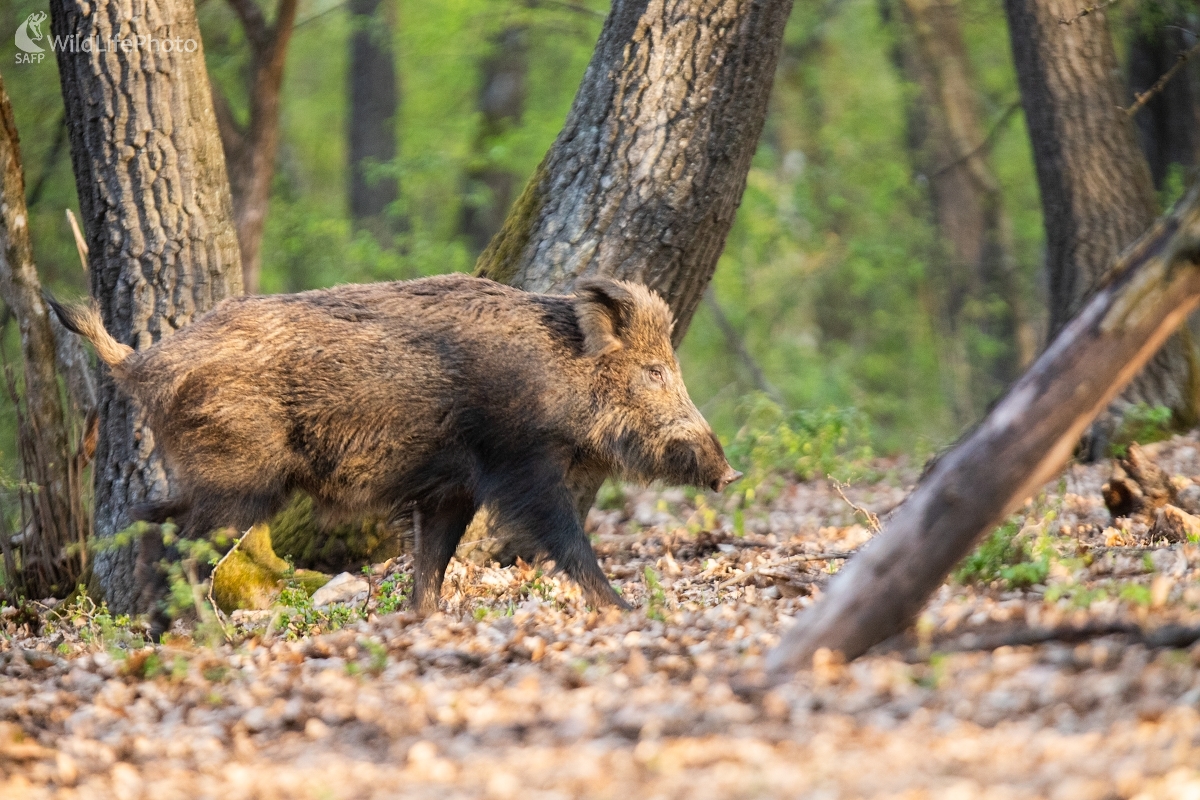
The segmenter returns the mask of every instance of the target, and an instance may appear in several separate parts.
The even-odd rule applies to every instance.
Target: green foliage
[[[744,422],[726,449],[730,462],[746,473],[740,491],[749,498],[774,477],[791,477],[807,480],[832,474],[849,478],[871,454],[869,425],[864,415],[853,409],[799,410],[787,412],[763,394],[749,396],[742,407]]]
[[[654,620],[665,621],[666,598],[665,591],[657,574],[650,566],[646,566],[643,575],[646,588],[647,601],[646,608],[647,617]]]
[[[1138,403],[1124,412],[1120,425],[1111,440],[1109,447],[1111,456],[1120,457],[1125,455],[1131,443],[1145,444],[1165,440],[1171,436],[1172,413],[1170,409],[1164,406],[1149,406],[1144,403]]]
[[[356,608],[343,604],[334,604],[319,608],[313,606],[311,597],[305,588],[292,584],[282,590],[277,605],[280,610],[277,626],[289,640],[295,640],[305,637],[338,630],[362,617]]]
[[[954,579],[960,584],[999,582],[1007,588],[1019,588],[1044,583],[1049,573],[1050,563],[1050,551],[1047,544],[1035,549],[1021,534],[1024,522],[1023,517],[1015,516],[985,538],[954,572]]]
[[[60,604],[47,615],[45,635],[52,636],[58,632],[73,631],[86,646],[121,657],[130,650],[143,647],[146,641],[141,631],[135,629],[129,615],[112,615],[104,601],[98,604],[88,595],[84,586],[80,585],[72,597]]]
[[[387,614],[396,612],[409,602],[412,590],[412,577],[410,573],[394,573],[382,581],[378,590],[378,597],[376,609],[379,614]]]

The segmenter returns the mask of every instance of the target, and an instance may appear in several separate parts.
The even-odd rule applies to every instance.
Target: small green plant
[[[1118,596],[1120,600],[1127,602],[1133,605],[1148,607],[1152,602],[1152,595],[1149,587],[1136,583],[1127,583],[1121,586]]]
[[[47,617],[48,634],[73,630],[84,645],[99,650],[106,650],[116,657],[123,657],[130,649],[139,649],[145,645],[145,639],[141,632],[133,629],[132,621],[128,615],[112,615],[104,601],[98,604],[87,595],[84,586],[80,585],[72,597],[57,607]]]
[[[340,629],[360,618],[359,610],[343,604],[334,604],[326,608],[317,608],[313,606],[311,598],[305,589],[293,583],[283,589],[276,605],[281,608],[279,622],[280,627],[290,641],[309,636]]]
[[[379,586],[376,610],[378,614],[388,614],[396,612],[408,602],[412,588],[412,578],[410,574],[404,573],[394,573],[383,580]]]
[[[645,566],[644,577],[647,595],[646,613],[648,618],[660,621],[665,621],[666,598],[665,591],[658,576],[650,566]]]
[[[386,646],[373,640],[367,639],[362,642],[364,647],[368,652],[370,656],[368,670],[373,674],[377,674],[382,673],[387,666],[388,658],[388,652]]]
[[[597,492],[595,506],[603,510],[618,510],[624,508],[626,501],[624,489],[620,483],[612,479],[606,479]]]
[[[527,581],[520,586],[518,590],[522,597],[529,597],[536,594],[541,600],[546,601],[552,600],[555,592],[553,586],[545,580],[544,570],[540,569],[535,570],[533,578]]]
[[[780,478],[794,477],[805,481],[831,474],[853,477],[871,456],[869,424],[864,414],[853,409],[798,410],[787,412],[765,395],[758,394],[748,397],[741,407],[745,422],[727,448],[730,461],[745,472],[741,492],[747,503]]]
[[[1166,406],[1150,406],[1144,403],[1138,403],[1125,411],[1120,424],[1113,436],[1109,446],[1110,454],[1114,457],[1123,457],[1132,443],[1146,444],[1165,440],[1171,436],[1172,411]]]
[[[988,536],[961,564],[953,575],[959,584],[1001,582],[1006,588],[1020,588],[1043,583],[1049,574],[1050,562],[1050,549],[1048,544],[1043,543],[1036,554],[1027,540],[1019,535],[1023,526],[1023,517],[1014,516]]]

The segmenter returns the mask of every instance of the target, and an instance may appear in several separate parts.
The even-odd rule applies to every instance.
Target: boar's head
[[[676,484],[689,484],[719,491],[742,475],[730,466],[713,431],[689,397],[671,341],[674,319],[664,300],[643,285],[602,278],[584,278],[576,284],[575,311],[583,337],[585,357],[592,361],[592,416],[588,442],[627,478],[646,482],[659,479]]]

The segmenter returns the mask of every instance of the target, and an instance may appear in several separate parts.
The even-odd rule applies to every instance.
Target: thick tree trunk
[[[70,418],[59,385],[59,345],[33,260],[25,198],[25,183],[15,119],[3,81],[0,77],[0,296],[15,316],[19,328],[24,379],[23,409],[19,414],[19,445],[24,481],[40,487],[35,493],[21,491],[23,530],[21,570],[16,571],[7,541],[4,548],[9,576],[27,595],[38,598],[70,592],[85,573],[87,563],[86,538],[90,527],[80,500],[79,462],[72,456]],[[77,554],[68,556],[67,547],[80,546]],[[80,353],[80,346],[75,339],[74,350]]]
[[[1116,256],[1148,228],[1156,214],[1157,204],[1150,171],[1137,146],[1133,126],[1121,108],[1122,92],[1117,79],[1118,67],[1104,11],[1076,17],[1086,4],[1081,0],[1005,0],[1012,46],[1041,194],[1047,243],[1047,269],[1050,293],[1050,336],[1056,335],[1104,280]],[[1172,336],[1125,392],[1121,400],[1170,407],[1178,425],[1191,425],[1197,420],[1197,397],[1192,344],[1182,336]]]
[[[249,97],[249,125],[240,126],[225,96],[213,86],[213,99],[232,193],[244,288],[247,293],[258,293],[261,263],[261,244],[269,202],[279,135],[280,96],[288,47],[295,22],[298,0],[278,0],[274,22],[269,25],[255,0],[228,0],[241,21],[251,50]]]
[[[127,0],[51,0],[53,35],[105,41],[142,37],[183,42],[183,46],[165,48],[57,49],[77,189],[89,251],[91,294],[100,307],[107,329],[119,340],[141,350],[183,326],[225,297],[241,293],[241,267],[227,176],[192,0],[171,0],[146,6]],[[129,505],[166,494],[167,486],[162,463],[153,452],[154,439],[131,399],[116,391],[110,377],[103,371],[99,385],[100,438],[95,465],[95,529],[98,537],[112,536],[129,525]],[[94,568],[111,607],[117,612],[138,611],[133,575],[136,556],[129,547],[99,551]]]
[[[957,4],[938,0],[903,0],[900,4],[907,29],[899,59],[905,72],[920,89],[910,116],[913,122],[912,139],[917,170],[927,178],[937,227],[946,248],[945,280],[941,281],[944,336],[952,340],[950,350],[961,354],[960,372],[966,383],[960,390],[959,415],[963,424],[974,421],[999,390],[1005,388],[1036,355],[1036,342],[1014,263],[1011,223],[1005,210],[1000,185],[991,166],[986,132],[980,122],[982,113],[962,32]],[[973,327],[1003,346],[999,354],[985,357],[967,353],[968,329]]]
[[[353,32],[350,41],[350,72],[349,85],[350,107],[348,131],[350,184],[349,201],[352,218],[358,226],[369,229],[382,240],[387,238],[386,234],[397,227],[394,220],[388,220],[384,212],[399,198],[399,186],[394,174],[372,175],[372,165],[391,165],[397,154],[396,131],[399,94],[393,50],[393,10],[389,0],[351,0],[350,10]]]
[[[459,228],[476,254],[482,252],[503,224],[513,199],[518,179],[512,172],[495,163],[490,154],[498,138],[513,126],[519,125],[525,107],[528,64],[527,32],[524,27],[514,26],[503,30],[492,43],[494,50],[482,61],[478,109],[481,115],[480,126],[473,144],[471,162],[467,170],[465,194]]]
[[[613,5],[562,131],[476,267],[479,274],[532,291],[568,292],[580,275],[599,274],[640,281],[660,293],[677,316],[674,341],[680,343],[714,271],[741,198],[764,119],[791,0],[695,0],[673,3],[619,0]]]
[[[1153,227],[1123,258],[1107,284],[1061,330],[1043,354],[974,431],[936,462],[906,501],[888,521],[883,532],[834,578],[821,602],[804,613],[767,660],[767,683],[784,680],[791,671],[809,666],[818,648],[829,648],[851,659],[904,628],[958,562],[975,543],[1064,466],[1083,431],[1140,369],[1200,301],[1200,188],[1194,188],[1171,216]]]

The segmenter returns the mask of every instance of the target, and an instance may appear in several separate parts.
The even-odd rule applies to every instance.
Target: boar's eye
[[[663,385],[666,383],[666,371],[664,367],[660,365],[651,365],[646,368],[646,372],[651,381]]]

